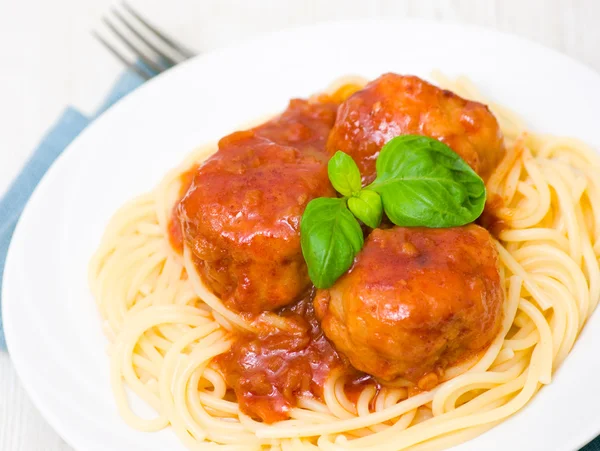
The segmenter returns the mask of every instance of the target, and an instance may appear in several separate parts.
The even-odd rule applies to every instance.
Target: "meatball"
[[[328,159],[324,155],[328,136],[334,124],[339,103],[336,103],[324,96],[314,101],[308,101],[301,99],[292,99],[287,109],[279,116],[252,129],[253,135],[262,137],[281,145],[291,146],[306,152],[315,152],[322,158]],[[228,137],[224,137],[220,144],[224,144],[228,141]],[[235,137],[235,133],[229,136]]]
[[[350,96],[339,108],[335,125],[328,139],[327,146],[331,153],[340,150],[352,156],[358,165],[363,176],[363,185],[375,180],[375,162],[383,145],[396,136],[410,134],[425,135],[442,141],[457,153],[485,180],[503,157],[505,152],[502,135],[497,120],[485,105],[463,99],[450,91],[440,89],[415,76],[404,76],[388,73],[371,82],[363,89]]]
[[[463,227],[440,229],[394,227],[386,230],[377,229],[372,232],[350,270],[329,289],[318,291],[315,300],[316,312],[325,333],[339,351],[345,355],[355,368],[384,380],[402,377],[430,389],[445,368],[487,347],[501,328],[504,295],[500,280],[497,253],[489,233],[477,225],[468,225]]]
[[[325,143],[335,118],[336,105],[331,103],[317,103],[295,100],[282,115],[254,129],[235,133],[224,138],[219,143],[219,150],[196,171],[191,185],[177,207],[184,243],[191,249],[196,267],[205,284],[231,308],[240,312],[257,313],[278,308],[302,297],[311,288],[306,266],[301,251],[299,229],[301,216],[308,202],[315,197],[336,195],[328,180]]]

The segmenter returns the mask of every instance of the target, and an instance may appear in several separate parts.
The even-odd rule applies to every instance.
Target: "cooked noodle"
[[[226,396],[228,387],[221,374],[211,367],[211,359],[230,348],[232,328],[254,329],[243,317],[230,310],[204,286],[194,270],[187,249],[182,257],[170,246],[167,233],[169,216],[180,191],[180,174],[215,151],[215,145],[194,152],[153,191],[123,206],[111,220],[90,266],[90,284],[110,339],[111,381],[119,412],[130,426],[143,431],[157,431],[170,425],[188,449],[202,449],[222,443],[228,449],[323,450],[432,450],[445,448],[479,435],[521,409],[543,385],[550,383],[553,371],[563,362],[600,297],[600,157],[582,142],[527,132],[523,122],[509,110],[487,101],[499,121],[507,142],[508,154],[488,181],[488,194],[500,196],[505,206],[497,213],[506,225],[497,243],[506,298],[502,330],[486,352],[459,367],[448,369],[443,382],[431,391],[410,395],[403,381],[388,384],[379,391],[367,384],[354,403],[345,396],[343,373],[334,371],[325,383],[323,401],[302,398],[290,414],[290,419],[270,425],[258,422],[240,412],[238,404]],[[468,99],[483,100],[474,86],[462,77],[453,82],[438,75],[439,84]],[[139,417],[131,408],[125,387],[148,403],[158,414],[150,419]]]

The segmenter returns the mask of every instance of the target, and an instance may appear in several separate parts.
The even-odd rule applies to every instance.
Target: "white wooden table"
[[[281,0],[172,0],[168,2],[157,0],[131,0],[132,4],[149,18],[179,39],[201,52],[231,43],[256,33],[332,19],[386,16],[427,18],[445,21],[475,24],[515,33],[562,51],[600,71],[600,0]],[[3,0],[0,6],[0,196],[42,135],[66,105],[73,105],[88,113],[93,111],[122,69],[89,35],[91,28],[101,28],[100,17],[107,12],[112,2],[108,0]],[[20,384],[8,355],[0,351],[0,451],[62,451],[71,449],[46,423],[31,403]]]

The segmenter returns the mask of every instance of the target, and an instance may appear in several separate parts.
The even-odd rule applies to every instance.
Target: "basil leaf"
[[[358,222],[347,208],[345,199],[339,198],[318,198],[310,201],[303,215],[300,226],[302,252],[308,267],[308,274],[314,285],[318,288],[329,288],[352,264],[355,256],[360,250],[364,243],[362,230]]]
[[[377,228],[381,222],[383,210],[381,198],[379,194],[374,191],[363,189],[356,195],[348,199],[348,208],[353,214],[365,224],[371,228]]]
[[[361,190],[361,175],[357,166],[352,157],[341,151],[337,151],[328,163],[328,176],[335,190],[345,196],[350,196]]]
[[[382,149],[376,162],[377,179],[368,187],[380,194],[385,212],[394,224],[402,226],[424,226],[434,228],[460,226],[474,221],[482,213],[486,197],[485,185],[481,178],[470,168],[466,162],[447,146],[436,139],[414,135],[406,135],[391,139]]]

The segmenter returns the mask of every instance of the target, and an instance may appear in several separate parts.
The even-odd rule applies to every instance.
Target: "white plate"
[[[579,137],[600,150],[600,77],[590,70],[560,54],[518,38],[479,29],[422,22],[366,21],[326,24],[276,33],[227,49],[201,56],[151,81],[111,109],[86,130],[54,164],[36,190],[22,216],[11,244],[4,279],[4,322],[10,353],[24,386],[40,411],[61,436],[78,450],[176,450],[182,447],[170,430],[148,435],[128,428],[119,417],[110,390],[106,346],[95,304],[87,288],[87,264],[111,215],[124,201],[153,187],[163,175],[197,145],[223,136],[241,123],[283,109],[290,97],[314,94],[340,75],[353,74],[375,77],[388,70],[427,76],[435,67],[450,75],[468,74],[489,95],[520,112],[536,130]],[[575,450],[600,432],[600,315],[595,313],[551,385],[543,389],[523,411],[478,438],[458,447],[462,450]]]

